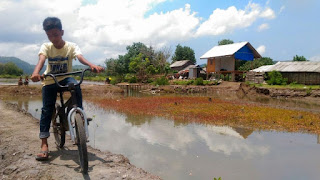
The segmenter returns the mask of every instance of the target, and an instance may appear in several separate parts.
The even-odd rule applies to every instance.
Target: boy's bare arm
[[[46,59],[46,56],[45,56],[41,54],[39,56],[39,60],[37,64],[31,77],[31,79],[33,82],[37,82],[41,80],[41,77],[39,73],[43,67]]]
[[[82,56],[84,55],[77,55],[77,59],[83,64],[89,66],[93,72],[97,72],[98,73],[104,71],[104,68],[100,66],[95,65],[91,63],[86,59]]]

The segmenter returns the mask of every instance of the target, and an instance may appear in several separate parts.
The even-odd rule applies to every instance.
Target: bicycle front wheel
[[[55,107],[55,109],[53,113],[52,119],[52,123],[53,133],[56,141],[56,145],[60,148],[62,148],[64,146],[65,142],[65,132],[63,116],[64,115],[60,114],[59,113],[60,108],[61,108],[59,104],[56,104]]]
[[[76,113],[75,118],[75,124],[76,138],[76,142],[78,147],[80,164],[81,170],[84,174],[87,174],[88,170],[88,157],[87,152],[86,137],[84,125],[84,121],[85,122],[83,117],[80,113]]]

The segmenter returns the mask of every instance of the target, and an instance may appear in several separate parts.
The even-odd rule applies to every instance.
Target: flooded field
[[[90,137],[89,145],[103,151],[106,150],[124,155],[129,158],[131,163],[165,179],[212,179],[220,176],[223,180],[232,179],[305,179],[318,179],[320,175],[319,169],[320,163],[320,141],[317,134],[291,133],[272,131],[257,131],[250,129],[226,126],[219,126],[197,123],[183,123],[166,118],[135,115],[120,113],[111,109],[103,108],[91,102],[85,101],[84,106],[86,112],[89,117],[93,117],[93,122],[89,125]],[[290,109],[297,109],[306,111],[319,112],[319,106],[317,102],[309,103],[293,100],[255,99],[245,100],[254,103],[270,104]],[[7,99],[12,102],[16,102],[20,107],[26,109],[35,117],[40,118],[41,99],[37,98],[27,99]],[[236,95],[223,96],[229,100],[236,101]]]

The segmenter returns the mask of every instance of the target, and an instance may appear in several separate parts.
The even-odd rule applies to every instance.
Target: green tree
[[[8,75],[21,76],[23,74],[23,70],[19,68],[18,68],[16,64],[12,62],[7,62],[9,63],[1,64],[0,65],[0,74],[4,75]]]
[[[155,69],[151,63],[150,65],[150,61],[149,58],[143,58],[143,54],[141,53],[140,53],[134,58],[133,58],[129,65],[129,71],[133,73],[135,73],[139,80],[146,80],[149,72],[151,74],[155,72]]]
[[[239,70],[242,71],[248,71],[259,67],[265,65],[270,65],[274,64],[273,60],[269,57],[261,57],[263,58],[255,59],[252,61],[247,61],[246,63],[239,67]]]
[[[234,42],[232,40],[228,39],[224,39],[220,41],[218,41],[218,45],[222,45],[233,44]]]
[[[162,74],[168,72],[169,63],[167,61],[171,54],[170,49],[166,48],[162,48],[161,50],[155,51],[152,47],[148,47],[142,43],[134,43],[131,45],[126,47],[127,53],[123,55],[119,55],[117,59],[110,58],[105,60],[106,68],[106,75],[114,75],[119,77],[123,80],[127,80],[126,75],[130,74],[131,77],[134,73],[138,80],[142,80],[152,74]]]
[[[309,61],[303,56],[299,56],[297,55],[293,57],[293,61]]]
[[[174,54],[172,58],[172,62],[183,60],[189,60],[195,64],[196,64],[196,62],[194,50],[189,47],[185,46],[181,46],[179,43],[176,47],[175,53]]]

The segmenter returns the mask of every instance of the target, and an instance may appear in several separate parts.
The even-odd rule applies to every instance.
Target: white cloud
[[[28,62],[32,64],[36,64],[38,61],[38,54],[37,54],[40,48],[40,44],[33,44],[15,43],[0,43],[0,55],[3,56],[13,56],[19,58],[23,60],[28,60]]]
[[[183,7],[164,12],[156,12],[147,16],[147,13],[159,4],[170,0],[124,0],[112,1],[98,0],[93,4],[87,4],[83,5],[82,0],[44,0],[40,1],[32,0],[16,1],[2,0],[0,3],[0,18],[1,26],[6,28],[0,28],[0,43],[9,45],[2,46],[7,49],[0,50],[1,55],[14,56],[18,54],[21,59],[34,63],[37,62],[37,57],[38,49],[32,49],[24,55],[17,52],[24,52],[25,47],[34,47],[34,44],[41,44],[46,41],[48,41],[42,29],[42,20],[48,16],[57,16],[61,18],[65,32],[64,39],[79,44],[84,55],[93,62],[101,65],[106,58],[116,57],[126,51],[125,47],[135,42],[140,42],[160,48],[164,46],[170,46],[170,43],[185,41],[199,36],[214,35],[219,35],[250,26],[259,18],[263,18],[270,19],[275,17],[273,10],[261,6],[250,2],[245,9],[238,9],[233,6],[226,9],[215,9],[209,19],[203,21],[203,17],[199,17],[197,13],[192,10],[190,4],[187,4]]]
[[[320,61],[320,55],[316,55],[318,56],[314,56],[310,58],[310,61]]]
[[[203,22],[196,32],[196,36],[215,35],[219,35],[234,31],[236,29],[240,29],[248,27],[252,25],[258,18],[262,18],[271,19],[276,18],[273,10],[267,7],[264,11],[258,4],[253,3],[249,3],[245,9],[246,10],[237,9],[236,7],[232,6],[225,10],[219,9],[214,10],[212,14],[207,21]]]
[[[263,24],[261,24],[258,28],[258,30],[259,32],[264,30],[269,29],[269,24],[265,23]]]
[[[280,11],[279,9],[279,14],[280,14],[284,11],[286,7],[285,6],[281,6]]]
[[[260,53],[258,54],[263,55],[266,51],[266,47],[263,45],[259,46],[256,50]]]
[[[269,8],[267,8],[261,13],[260,17],[268,19],[274,19],[276,16],[273,10]]]

